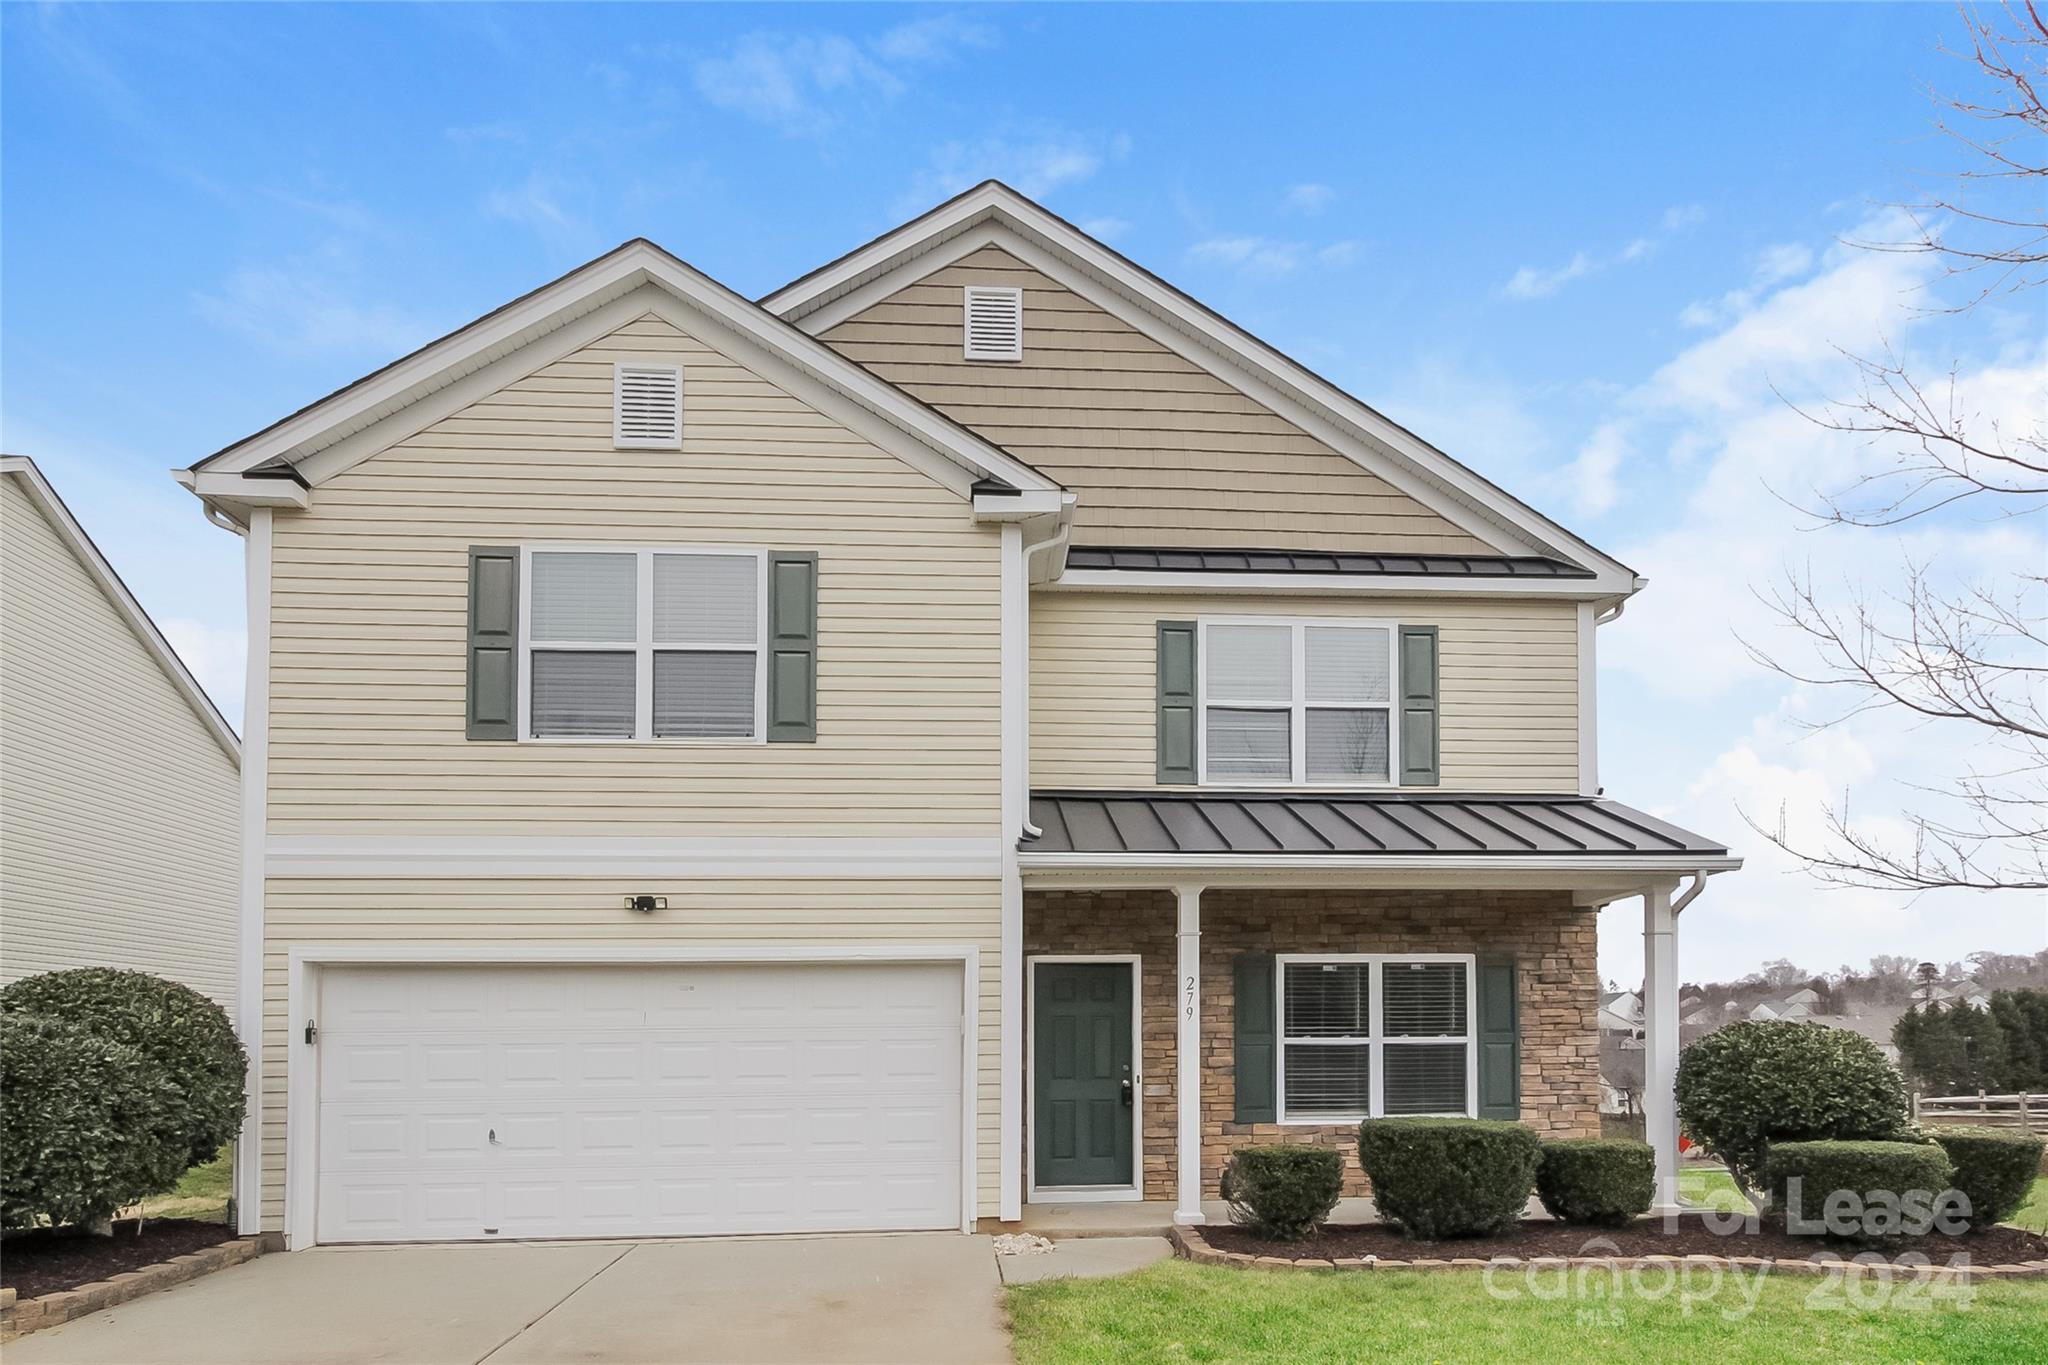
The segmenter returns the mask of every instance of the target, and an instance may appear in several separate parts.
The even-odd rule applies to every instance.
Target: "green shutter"
[[[518,650],[519,552],[516,547],[474,546],[469,549],[469,584],[466,737],[471,740],[510,741],[518,738]]]
[[[1196,783],[1198,732],[1196,720],[1197,673],[1197,636],[1195,622],[1161,621],[1157,623],[1156,646],[1157,703],[1156,708],[1157,764],[1156,779],[1161,785]]]
[[[817,678],[817,591],[818,555],[814,552],[771,552],[768,558],[769,586],[769,623],[766,739],[770,742],[815,742],[817,735],[816,706]]]
[[[1241,1123],[1269,1123],[1277,1121],[1277,1047],[1275,1005],[1275,958],[1267,954],[1241,954],[1234,959],[1234,1033],[1235,1121]]]
[[[1519,1040],[1516,965],[1514,957],[1506,954],[1481,954],[1476,963],[1478,1049],[1478,1118],[1519,1120]]]
[[[1436,626],[1401,626],[1400,631],[1400,784],[1405,785],[1433,786],[1439,783],[1440,759],[1440,737],[1438,691],[1438,631]]]

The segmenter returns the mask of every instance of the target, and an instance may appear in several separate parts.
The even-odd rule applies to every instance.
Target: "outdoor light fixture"
[[[644,914],[667,909],[667,897],[645,894],[625,896],[624,903],[628,910]]]

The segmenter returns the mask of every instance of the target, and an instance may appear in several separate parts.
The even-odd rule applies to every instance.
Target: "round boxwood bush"
[[[1340,1197],[1342,1182],[1342,1153],[1335,1149],[1296,1145],[1277,1145],[1240,1149],[1232,1154],[1222,1174],[1220,1190],[1233,1222],[1261,1237],[1282,1241],[1301,1241],[1320,1227]]]
[[[1647,1143],[1621,1139],[1567,1139],[1542,1142],[1536,1189],[1545,1209],[1554,1217],[1567,1223],[1620,1226],[1650,1210],[1654,1193],[1654,1151]]]
[[[1919,1142],[1822,1140],[1772,1143],[1766,1153],[1761,1174],[1773,1215],[1793,1233],[1808,1233],[1850,1243],[1876,1245],[1929,1233],[1944,1207],[1943,1195],[1952,1188],[1953,1166],[1938,1146]]]
[[[1515,1222],[1522,1214],[1535,1180],[1541,1153],[1540,1143],[1534,1132],[1514,1122],[1463,1119],[1397,1118],[1364,1121],[1360,1126],[1359,1153],[1379,1214],[1416,1238],[1427,1240],[1491,1234]]]
[[[181,1104],[175,1089],[135,1048],[75,1024],[36,1015],[0,1014],[0,1227],[33,1227],[43,1217],[57,1224],[88,1224],[107,1218],[119,1207],[173,1186],[186,1167],[187,1148],[164,1137]]]
[[[1953,1166],[1952,1184],[1969,1200],[1968,1223],[1971,1231],[1979,1231],[2011,1217],[2023,1204],[2042,1160],[2045,1139],[2028,1133],[1981,1128],[1938,1128],[1929,1130],[1928,1137],[1941,1148]]]
[[[1718,1030],[1683,1050],[1676,1078],[1677,1107],[1684,1129],[1705,1151],[1726,1163],[1735,1180],[1754,1197],[1763,1192],[1762,1165],[1765,1148],[1775,1142],[1821,1140],[1891,1140],[1907,1132],[1909,1102],[1899,1074],[1873,1043],[1853,1032],[1796,1023],[1745,1021]]]
[[[164,1116],[166,1140],[183,1148],[186,1167],[210,1161],[237,1135],[245,1114],[246,1056],[222,1007],[187,986],[145,973],[103,968],[89,968],[49,973],[19,980],[0,990],[0,1013],[37,1015],[65,1020],[135,1049],[184,1099]]]

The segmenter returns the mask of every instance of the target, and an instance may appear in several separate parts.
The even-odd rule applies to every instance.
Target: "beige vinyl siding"
[[[999,803],[999,532],[974,523],[966,500],[652,314],[372,457],[318,489],[309,513],[277,515],[274,536],[269,826],[271,834],[901,836],[990,835]],[[552,744],[467,742],[464,731],[467,548],[543,541],[738,547],[819,552],[819,736],[816,744]],[[652,356],[683,366],[683,450],[614,450],[610,423],[613,363]]]
[[[239,774],[235,763],[64,538],[12,476],[0,476],[0,790],[0,980],[84,965],[144,970],[186,983],[233,1009],[240,835]]]
[[[1030,773],[1034,787],[1128,788],[1156,786],[1155,721],[1155,623],[1220,616],[1365,618],[1439,627],[1442,787],[1505,792],[1567,792],[1578,790],[1577,612],[1575,603],[1518,598],[1491,600],[1270,598],[1052,591],[1034,594],[1031,606]]]
[[[1000,893],[998,880],[889,880],[803,879],[661,882],[657,879],[442,880],[273,879],[267,885],[268,923],[264,971],[261,1200],[263,1229],[283,1230],[287,1058],[311,1053],[302,1040],[288,1036],[288,964],[293,946],[435,940],[520,944],[563,942],[651,945],[878,944],[973,946],[981,953],[977,1002],[978,1086],[965,1098],[976,1114],[977,1217],[998,1214],[999,952]],[[651,916],[629,915],[620,909],[622,897],[639,891],[667,895],[669,908]]]
[[[1163,546],[1251,546],[1437,553],[1486,552],[1492,548],[1188,360],[993,245],[941,268],[823,333],[820,338],[1077,492],[1076,543]],[[971,362],[963,358],[963,287],[970,284],[1019,287],[1024,295],[1024,351],[1022,362]]]

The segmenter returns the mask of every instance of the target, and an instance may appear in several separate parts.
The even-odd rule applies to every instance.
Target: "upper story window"
[[[527,549],[522,604],[524,737],[535,739],[753,741],[763,738],[764,555],[757,551],[584,548]]]
[[[1278,959],[1277,1005],[1280,1027],[1280,1121],[1285,1122],[1352,1122],[1368,1117],[1408,1115],[1476,1115],[1476,1042],[1471,1005],[1473,957],[1459,955],[1282,957]]]
[[[1220,784],[1383,784],[1391,781],[1390,764],[1395,748],[1396,627],[1388,623],[1269,619],[1202,621],[1201,627],[1202,782]]]

